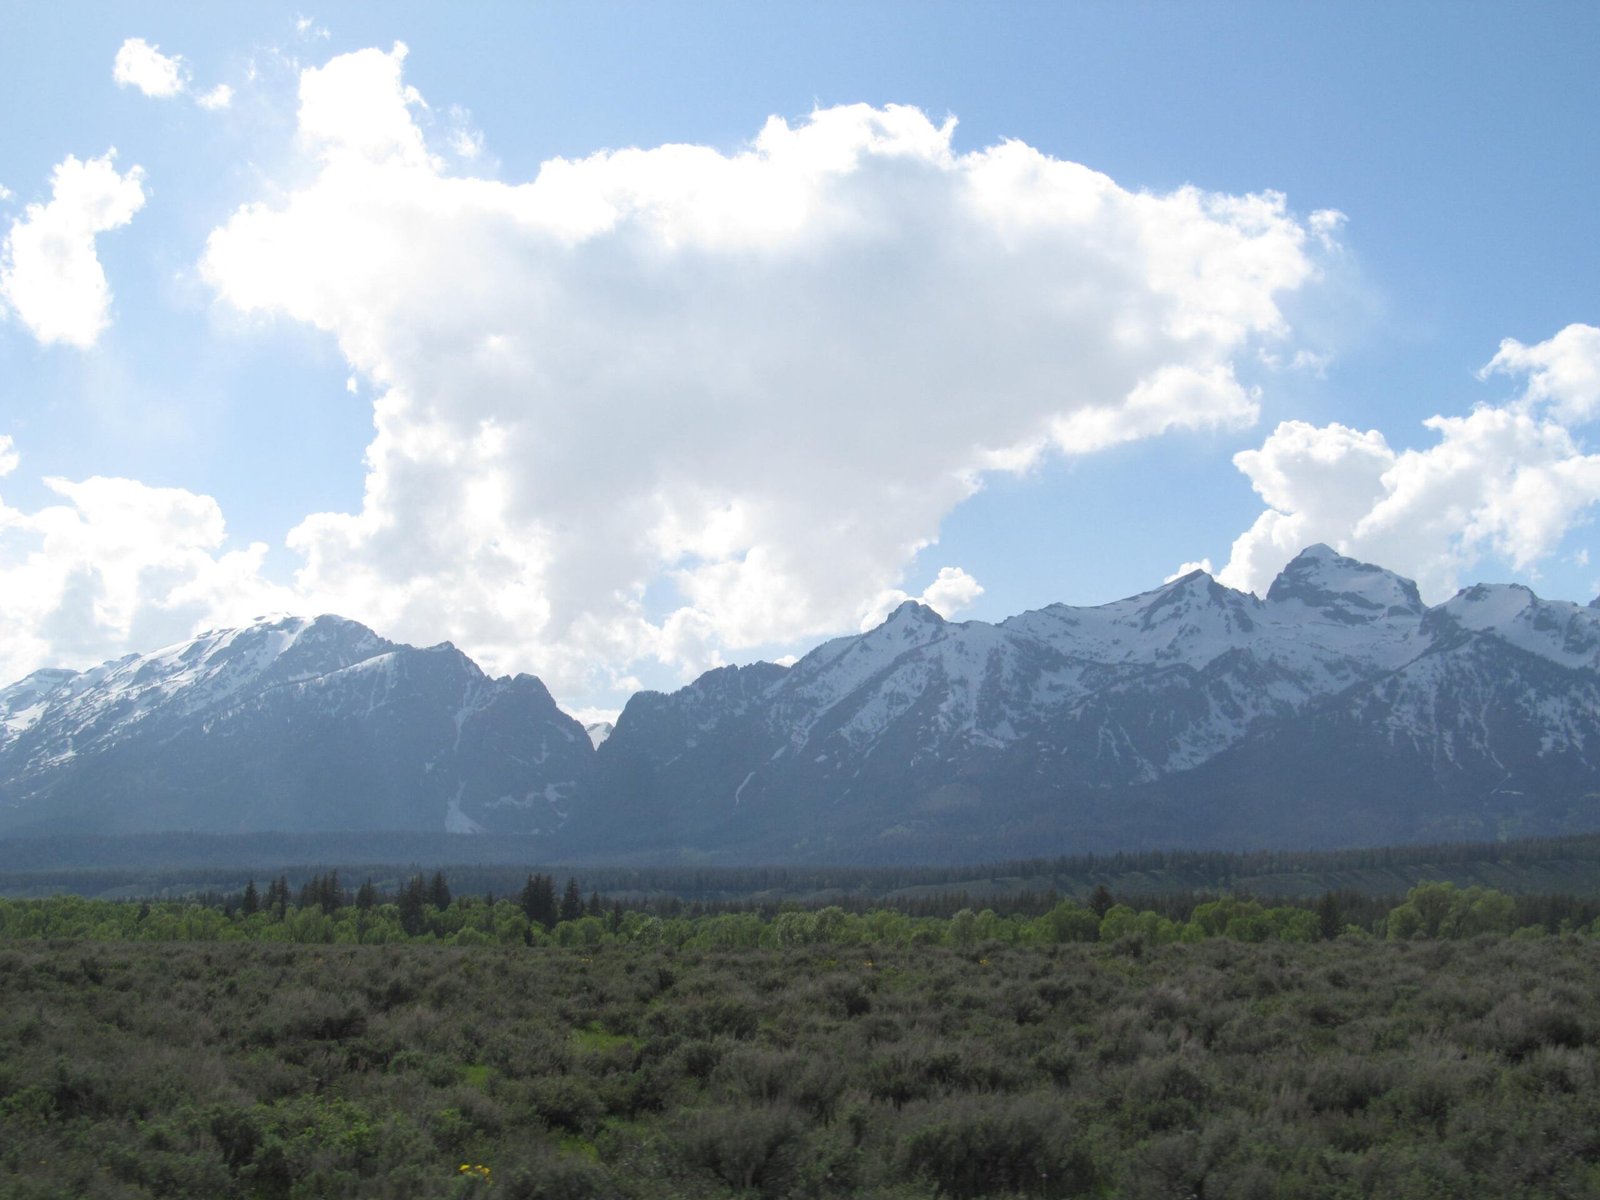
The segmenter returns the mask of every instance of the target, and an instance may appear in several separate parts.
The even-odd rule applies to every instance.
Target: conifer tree
[[[569,877],[560,907],[560,921],[571,921],[581,918],[584,914],[584,905],[580,889],[575,878]]]
[[[1338,899],[1332,891],[1327,891],[1320,899],[1316,909],[1320,937],[1324,940],[1331,940],[1339,936],[1343,926],[1343,916]]]
[[[556,896],[552,877],[541,874],[530,874],[519,898],[519,904],[530,922],[536,922],[548,929],[554,928],[559,916]]]
[[[289,899],[289,891],[286,876],[281,875],[278,879],[269,884],[266,900],[266,907],[275,918],[281,920],[285,914]]]
[[[1087,906],[1094,912],[1097,917],[1102,918],[1116,903],[1114,896],[1106,885],[1102,883],[1097,885],[1090,897]]]
[[[416,936],[423,932],[426,927],[427,886],[419,873],[413,876],[402,891],[398,899],[399,917],[402,930],[409,936]]]

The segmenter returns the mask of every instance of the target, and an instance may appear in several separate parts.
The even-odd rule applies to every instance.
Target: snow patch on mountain
[[[572,795],[594,752],[579,726],[557,709],[543,685],[529,676],[492,680],[449,643],[419,650],[389,642],[354,622],[331,616],[308,619],[277,616],[237,629],[214,630],[144,655],[131,655],[81,673],[41,671],[0,691],[0,827],[53,828],[89,811],[120,829],[397,828],[453,831],[521,830],[529,820],[513,811],[492,816],[496,796],[543,793],[554,783]],[[533,818],[550,827],[548,811]]]

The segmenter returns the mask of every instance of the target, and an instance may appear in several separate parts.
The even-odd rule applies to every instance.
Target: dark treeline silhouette
[[[1311,852],[1146,851],[1003,861],[974,866],[807,867],[803,866],[577,867],[483,864],[396,864],[314,862],[272,869],[179,867],[150,870],[107,868],[0,872],[0,895],[25,896],[67,891],[88,896],[219,899],[240,893],[251,878],[258,882],[258,904],[294,903],[306,887],[340,886],[339,880],[369,879],[380,893],[393,897],[414,876],[444,872],[462,894],[519,896],[531,875],[552,879],[559,907],[563,881],[576,878],[584,895],[601,894],[634,904],[700,903],[709,912],[727,904],[833,903],[852,910],[888,902],[909,912],[944,913],[969,905],[1011,904],[1024,911],[1025,897],[1083,896],[1102,884],[1121,896],[1154,897],[1221,893],[1313,897],[1328,891],[1347,891],[1389,899],[1419,882],[1449,878],[1463,887],[1474,883],[1514,894],[1578,896],[1600,891],[1600,833],[1493,843],[1455,843]],[[261,879],[272,879],[293,891],[284,895],[259,891]],[[316,902],[325,905],[332,897],[321,893]]]

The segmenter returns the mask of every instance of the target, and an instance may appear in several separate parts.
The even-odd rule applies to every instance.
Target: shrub
[[[958,1200],[1010,1193],[1029,1195],[1074,1195],[1094,1190],[1098,1177],[1092,1159],[1080,1145],[1060,1103],[1047,1093],[1008,1097],[965,1097],[929,1106],[918,1113],[918,1126],[906,1141],[905,1153],[911,1175],[931,1182],[937,1194]]]
[[[764,1195],[781,1194],[785,1177],[795,1168],[795,1159],[804,1124],[796,1112],[785,1104],[731,1106],[688,1113],[679,1121],[677,1139],[683,1159],[691,1165],[711,1172],[729,1186],[741,1189],[757,1189]]]

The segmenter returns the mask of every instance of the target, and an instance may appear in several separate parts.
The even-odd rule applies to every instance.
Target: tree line
[[[293,893],[282,875],[260,890],[253,881],[238,895],[190,901],[106,901],[66,895],[40,900],[0,900],[0,937],[154,941],[247,941],[334,944],[442,943],[456,945],[640,945],[724,949],[818,945],[918,944],[963,947],[992,942],[1020,946],[1079,942],[1155,945],[1223,938],[1245,942],[1312,942],[1344,938],[1401,940],[1470,938],[1481,935],[1539,936],[1566,933],[1600,938],[1600,913],[1593,899],[1569,896],[1519,897],[1481,886],[1459,888],[1448,882],[1428,882],[1389,902],[1333,891],[1304,901],[1269,905],[1247,895],[1171,896],[1137,907],[1100,886],[1082,899],[1026,894],[1020,903],[999,909],[968,904],[936,915],[903,908],[784,905],[740,908],[687,904],[670,897],[651,904],[628,904],[593,891],[586,900],[575,876],[558,892],[554,876],[530,873],[516,895],[455,896],[443,871],[414,875],[395,892],[382,893],[369,878],[350,892],[336,871],[312,877]]]

